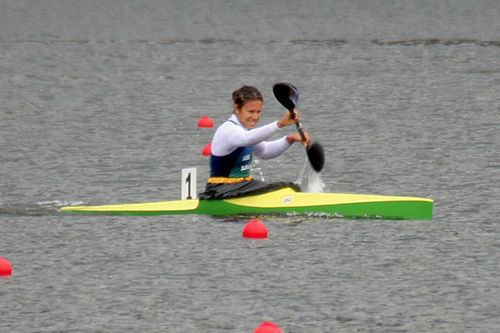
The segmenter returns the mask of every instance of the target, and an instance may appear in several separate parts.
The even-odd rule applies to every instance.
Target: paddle
[[[277,100],[287,109],[291,112],[293,118],[295,117],[295,113],[293,111],[298,102],[298,98],[299,96],[297,88],[290,84],[281,82],[282,83],[276,83],[273,87],[273,92]],[[324,151],[322,146],[318,142],[314,142],[306,145],[306,150],[309,161],[312,167],[316,172],[320,172],[323,168],[324,164]],[[301,136],[304,141],[305,138],[300,121],[296,123],[296,127],[298,132]]]

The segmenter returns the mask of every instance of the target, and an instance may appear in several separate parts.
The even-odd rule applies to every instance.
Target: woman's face
[[[241,123],[247,128],[251,129],[255,127],[261,115],[263,107],[263,102],[259,100],[252,101],[248,101],[239,109],[235,103],[234,107],[235,113]]]

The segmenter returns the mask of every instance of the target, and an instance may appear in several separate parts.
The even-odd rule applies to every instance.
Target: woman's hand
[[[299,112],[296,110],[294,110],[291,112],[289,111],[286,112],[282,119],[278,121],[278,126],[279,128],[291,125],[297,123],[299,120],[300,122]],[[295,116],[293,119],[292,115],[292,112],[296,115]]]
[[[286,140],[291,144],[295,142],[302,142],[304,146],[306,146],[311,142],[309,134],[306,132],[304,132],[304,135],[306,140],[304,141],[302,140],[302,136],[298,133],[291,134],[286,137]]]

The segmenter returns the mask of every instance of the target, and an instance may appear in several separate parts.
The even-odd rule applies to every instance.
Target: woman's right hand
[[[295,142],[300,142],[305,146],[307,146],[310,142],[311,140],[309,134],[306,132],[303,133],[306,140],[305,141],[303,140],[301,135],[298,133],[291,134],[286,137],[286,141],[287,140],[289,144],[293,144]]]

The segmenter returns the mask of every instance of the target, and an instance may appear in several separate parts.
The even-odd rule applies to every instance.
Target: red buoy
[[[9,261],[1,257],[0,258],[0,278],[7,278],[11,276],[12,274],[12,269],[11,265]]]
[[[279,327],[275,324],[271,322],[264,322],[258,326],[254,332],[255,333],[283,333]]]
[[[204,117],[201,117],[198,123],[198,127],[209,128],[213,127],[213,123],[212,119],[206,116],[202,116]]]
[[[263,239],[268,237],[268,231],[265,225],[261,222],[256,219],[254,219],[245,225],[242,234],[244,238],[248,238]]]
[[[210,156],[211,152],[211,143],[208,143],[203,149],[202,151],[202,155],[206,156]]]

